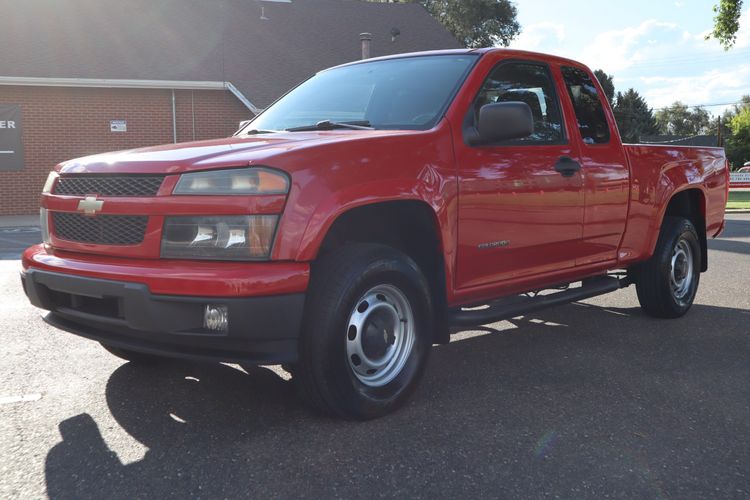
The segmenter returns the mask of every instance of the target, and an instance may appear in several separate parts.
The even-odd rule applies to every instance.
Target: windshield
[[[477,56],[472,54],[410,57],[369,62],[336,68],[319,73],[288,93],[251,122],[243,132],[255,131],[276,131],[299,127],[307,127],[323,121],[346,123],[365,124],[377,129],[429,129],[438,121],[457,88],[462,82]]]

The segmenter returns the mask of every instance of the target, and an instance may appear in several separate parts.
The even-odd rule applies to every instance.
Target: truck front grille
[[[148,216],[131,216],[107,215],[89,216],[76,213],[52,212],[53,235],[66,241],[107,245],[136,245],[142,243],[144,238],[146,227],[148,223]]]
[[[155,196],[164,180],[164,176],[143,176],[139,175],[119,176],[97,175],[74,175],[70,176],[62,176],[57,180],[53,194],[59,195],[76,196],[96,195],[129,197],[142,196]]]

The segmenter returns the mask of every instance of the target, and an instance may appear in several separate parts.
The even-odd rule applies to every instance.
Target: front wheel
[[[306,311],[305,325],[300,345],[300,362],[296,365],[293,377],[303,397],[316,409],[348,419],[367,420],[387,414],[402,405],[416,386],[423,372],[431,346],[432,308],[428,284],[418,267],[408,256],[390,247],[372,244],[353,244],[334,250],[314,264]]]
[[[689,220],[679,217],[665,217],[654,254],[649,260],[634,269],[634,279],[640,304],[643,310],[651,316],[662,318],[675,318],[683,316],[691,307],[695,298],[699,282],[701,265],[701,253],[699,239],[694,226]]]

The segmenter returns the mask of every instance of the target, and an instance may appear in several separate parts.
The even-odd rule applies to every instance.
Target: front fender
[[[274,166],[291,173],[292,186],[279,227],[272,257],[277,260],[309,261],[315,259],[327,232],[338,217],[351,209],[380,202],[418,200],[428,205],[437,215],[446,249],[453,247],[455,241],[457,174],[448,124],[444,121],[433,130],[417,133],[409,133],[323,145],[280,157]]]

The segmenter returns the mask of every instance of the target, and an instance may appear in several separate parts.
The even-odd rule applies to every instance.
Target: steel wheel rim
[[[382,284],[371,288],[357,301],[349,316],[346,328],[346,348],[349,367],[360,382],[370,387],[381,387],[391,382],[401,373],[412,351],[416,336],[413,310],[405,294],[395,286]]]
[[[694,274],[693,269],[694,265],[692,248],[688,241],[684,239],[680,239],[675,246],[671,258],[670,283],[673,295],[677,301],[682,302],[690,292],[694,278]]]

